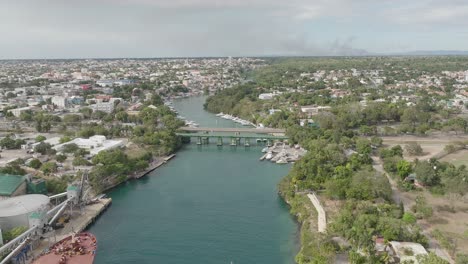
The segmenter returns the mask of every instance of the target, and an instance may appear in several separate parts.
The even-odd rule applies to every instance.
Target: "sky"
[[[468,50],[468,0],[248,0],[0,0],[0,59],[84,58],[163,57],[249,56],[319,56],[385,54],[424,50]]]

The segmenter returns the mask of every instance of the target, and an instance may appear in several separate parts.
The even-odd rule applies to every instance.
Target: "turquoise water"
[[[258,162],[261,146],[246,148],[225,146],[221,149],[213,145],[199,147],[191,143],[177,153],[177,157],[142,180],[128,182],[108,193],[113,199],[113,204],[90,229],[98,238],[98,251],[95,263],[202,263],[207,264],[214,263],[254,264],[294,263],[293,258],[297,251],[297,225],[289,214],[287,206],[277,194],[277,184],[282,177],[287,174],[289,166]],[[180,100],[174,104],[182,115],[204,126],[234,126],[233,122],[217,118],[213,115],[202,110],[203,97]]]

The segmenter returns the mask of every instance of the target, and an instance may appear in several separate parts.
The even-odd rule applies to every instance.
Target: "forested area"
[[[340,132],[336,130],[327,130],[319,128],[305,128],[296,126],[287,133],[309,151],[300,161],[296,162],[288,176],[284,178],[279,185],[280,193],[291,206],[291,212],[297,216],[302,225],[301,250],[296,257],[297,263],[331,263],[334,259],[337,252],[348,252],[349,258],[357,263],[385,263],[389,257],[385,254],[375,255],[374,241],[375,237],[381,237],[387,241],[412,241],[427,246],[427,239],[421,233],[411,212],[405,212],[402,206],[393,202],[391,195],[392,191],[387,178],[373,169],[370,155],[376,152],[376,147],[380,147],[381,141],[376,138],[370,140],[363,138],[352,132]],[[326,234],[313,233],[307,234],[311,229],[309,219],[313,214],[310,208],[310,201],[300,193],[311,190],[320,193],[323,198],[338,201],[342,205],[332,220]],[[335,241],[333,237],[341,237],[349,242],[348,246],[341,245]],[[394,147],[392,154],[399,155],[403,150]],[[364,255],[355,253],[358,251],[366,253]]]

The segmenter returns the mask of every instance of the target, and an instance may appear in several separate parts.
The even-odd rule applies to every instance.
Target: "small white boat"
[[[268,152],[268,147],[264,147],[266,148],[263,148],[261,152],[264,153]],[[257,141],[258,141],[258,140],[257,139]]]
[[[216,114],[217,117],[221,117],[224,116],[224,113],[221,112],[221,113]]]
[[[273,158],[273,153],[272,152],[268,152],[265,158],[267,160],[269,160]]]
[[[289,162],[283,158],[281,158],[275,162],[278,164],[286,164]]]

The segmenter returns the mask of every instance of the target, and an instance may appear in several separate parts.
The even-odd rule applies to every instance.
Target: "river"
[[[170,162],[142,179],[128,182],[107,193],[113,200],[112,206],[89,228],[98,238],[98,249],[95,264],[113,263],[212,264],[232,263],[237,264],[285,264],[294,263],[294,257],[298,250],[298,226],[288,212],[287,206],[277,194],[277,183],[289,171],[290,165],[280,165],[259,161],[261,146],[253,146],[249,148],[225,146],[220,150],[215,144],[200,146],[192,143],[184,146]],[[238,125],[231,121],[222,119],[203,110],[204,97],[194,97],[173,102],[180,114],[206,127],[234,127]]]

